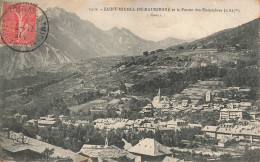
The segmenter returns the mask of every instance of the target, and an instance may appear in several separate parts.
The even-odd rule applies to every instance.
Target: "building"
[[[14,118],[16,122],[21,123],[22,123],[27,119],[27,115],[21,115],[18,113],[17,113],[12,117]]]
[[[250,149],[248,150],[260,149],[260,144],[258,143],[250,143],[240,142],[238,145],[237,149],[240,150],[245,151],[246,148]]]
[[[57,158],[69,161],[77,161],[81,162],[84,161],[88,161],[88,158],[82,156],[69,150],[64,149],[35,139],[25,136],[21,133],[18,133],[10,131],[5,133],[4,132],[4,136],[2,136],[1,147],[3,151],[3,154],[7,156],[6,157],[11,159],[6,159],[4,160],[11,161],[41,161],[43,160],[42,153],[46,148],[50,149],[54,149],[53,155],[49,155],[53,158]]]
[[[160,88],[157,95],[157,96],[154,97],[152,103],[153,107],[155,107],[157,109],[167,109],[171,107],[171,103],[169,98],[166,96],[161,96],[160,92]]]
[[[221,110],[220,111],[220,118],[218,119],[223,120],[227,120],[236,119],[240,119],[240,121],[243,117],[243,115],[245,112],[244,110],[237,108],[230,109],[226,108],[225,108]]]
[[[252,118],[253,121],[257,121],[255,120],[260,121],[260,112],[250,112],[249,114]]]
[[[94,145],[84,144],[79,152],[79,154],[87,157],[91,159],[92,162],[104,162],[111,161],[115,162],[126,161],[130,161],[134,162],[136,158],[138,158],[139,157],[135,155],[119,148],[113,145],[111,146],[108,145],[108,140],[106,139],[105,145]]]
[[[57,122],[55,119],[56,118],[48,117],[40,117],[40,119],[36,120],[37,119],[32,119],[28,121],[27,120],[27,124],[32,125],[39,128],[45,128],[45,127],[49,128],[56,127],[58,123]]]
[[[163,131],[166,130],[179,130],[185,128],[189,128],[188,122],[183,120],[177,119],[173,120],[172,120],[165,122],[160,122],[159,125],[159,129]]]
[[[235,137],[230,136],[232,137],[226,137],[228,136],[225,137],[220,139],[220,141],[218,141],[218,146],[221,147],[227,147],[233,140],[234,142]]]
[[[147,104],[146,106],[141,109],[143,110],[139,112],[142,114],[146,117],[154,116],[153,115],[153,113],[154,109],[152,105],[153,104]]]
[[[140,142],[128,150],[130,152],[134,154],[142,156],[141,157],[140,161],[161,161],[166,157],[164,156],[169,155],[173,153],[165,146],[164,146],[155,140],[151,138],[145,138],[145,139],[138,141]]]
[[[226,139],[230,139],[234,138],[237,141],[241,141],[239,140],[251,142],[260,142],[260,126],[258,126],[253,124],[249,124],[247,125],[229,125],[209,126],[205,126],[202,130],[204,133],[204,135],[208,135],[210,137],[215,139],[220,140],[225,143]]]
[[[182,105],[183,107],[187,107],[188,105],[188,100],[182,100]]]
[[[67,120],[68,117],[63,115],[60,115],[59,117],[60,121],[64,121]]]
[[[111,92],[108,94],[111,96],[118,97],[125,93],[124,91],[118,90],[117,91]]]
[[[206,102],[210,102],[211,100],[211,93],[212,92],[208,91],[206,93]]]
[[[205,126],[202,130],[203,133],[204,131],[204,135],[207,136],[212,139],[216,139],[217,137],[216,130],[217,132],[218,128],[217,126]]]
[[[79,120],[75,121],[74,127],[75,125],[76,127],[81,125],[84,126],[88,125],[89,123],[89,121],[87,120]]]
[[[157,124],[151,123],[145,123],[141,125],[140,125],[138,129],[138,131],[148,131],[146,132],[151,131],[152,131],[154,134],[157,128]]]
[[[100,130],[105,129],[108,131],[114,129],[121,128],[125,128],[127,124],[126,124],[128,120],[129,119],[117,118],[108,118],[104,119],[102,118],[98,118],[100,119],[95,119],[97,120],[93,121],[94,125],[94,127],[100,129]]]

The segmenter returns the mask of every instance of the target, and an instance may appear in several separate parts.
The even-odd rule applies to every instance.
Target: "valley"
[[[31,53],[16,53],[5,46],[1,47],[0,60],[0,127],[3,132],[5,154],[9,159],[16,158],[8,152],[9,147],[15,147],[8,142],[14,140],[27,150],[31,144],[24,139],[30,139],[34,142],[47,147],[43,150],[34,145],[39,151],[35,153],[41,156],[52,147],[56,149],[64,149],[73,154],[89,159],[106,158],[106,151],[117,150],[115,154],[118,162],[128,154],[130,159],[142,158],[147,161],[152,160],[160,161],[171,156],[186,161],[192,161],[245,160],[251,150],[259,152],[260,144],[260,132],[259,49],[259,18],[234,28],[223,30],[203,38],[190,42],[170,37],[158,42],[145,40],[137,36],[128,29],[115,27],[107,31],[103,31],[90,22],[79,18],[74,14],[59,8],[49,8],[46,12],[50,20],[50,35],[44,44],[38,49]],[[154,145],[148,147],[154,150],[161,148],[157,156],[143,151],[150,143]],[[98,155],[90,155],[89,150],[94,152],[98,150]]]

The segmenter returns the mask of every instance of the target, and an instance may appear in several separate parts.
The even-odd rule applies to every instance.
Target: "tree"
[[[181,49],[181,50],[185,48],[182,46],[180,46],[179,49]]]
[[[215,146],[212,146],[211,149],[211,151],[216,152],[217,150]]]
[[[254,117],[250,116],[250,114],[246,112],[243,114],[243,119],[246,120],[252,120],[253,118]]]
[[[126,93],[127,90],[125,84],[122,82],[120,82],[119,87],[120,90]]]
[[[150,54],[155,54],[155,51],[151,51]]]
[[[149,54],[149,52],[148,51],[144,51],[143,54],[146,58]]]
[[[123,148],[124,146],[124,142],[122,140],[123,135],[123,131],[122,129],[118,129],[116,130],[111,130],[109,131],[107,136],[108,138],[109,145],[114,145],[120,148]]]
[[[54,148],[50,149],[49,148],[45,148],[45,149],[42,153],[43,156],[46,161],[50,161],[51,157],[51,156],[54,152]]]
[[[245,151],[245,153],[243,157],[244,161],[251,162],[255,162],[259,161],[260,157],[260,149],[254,149],[256,150],[251,150]]]

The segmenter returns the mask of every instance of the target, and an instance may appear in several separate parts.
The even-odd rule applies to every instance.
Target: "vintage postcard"
[[[0,0],[0,161],[35,162],[49,161],[54,162],[203,162],[260,162],[260,105],[259,36],[260,0],[254,0]]]

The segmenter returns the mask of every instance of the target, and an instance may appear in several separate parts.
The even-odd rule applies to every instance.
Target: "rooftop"
[[[133,147],[128,150],[130,152],[144,155],[153,156],[158,156],[172,154],[172,152],[165,146],[164,146],[155,140],[150,138],[147,138],[141,141]]]
[[[9,139],[5,137],[2,137],[1,146],[4,149],[14,153],[17,152],[21,151],[30,150],[38,153],[42,153],[46,148],[53,149],[54,149],[54,153],[50,156],[53,157],[58,157],[65,158],[69,157],[69,158],[73,159],[73,161],[81,157],[80,155],[69,150],[63,149],[63,148],[52,145],[38,140],[25,136],[24,135],[25,140],[26,138],[28,142],[24,144],[22,143],[14,143],[13,139]],[[18,136],[16,137],[20,136],[20,134],[13,132],[12,134]]]
[[[56,121],[50,120],[37,120],[38,122],[38,124],[42,125],[40,124],[47,125],[52,125],[56,123]],[[33,118],[32,120],[26,121],[29,123],[33,123],[34,122]]]
[[[206,126],[201,130],[203,131],[212,132],[216,132],[218,128],[218,126]]]
[[[128,157],[135,158],[136,156],[128,152],[117,147],[113,145],[113,146],[95,145],[84,144],[81,149],[80,152],[81,153],[88,156],[93,158],[94,157],[99,157],[103,159],[116,158],[116,159],[127,156]]]
[[[239,112],[243,112],[244,110],[236,108],[232,109],[229,109],[225,108],[219,111],[222,111],[220,112],[228,111]]]

